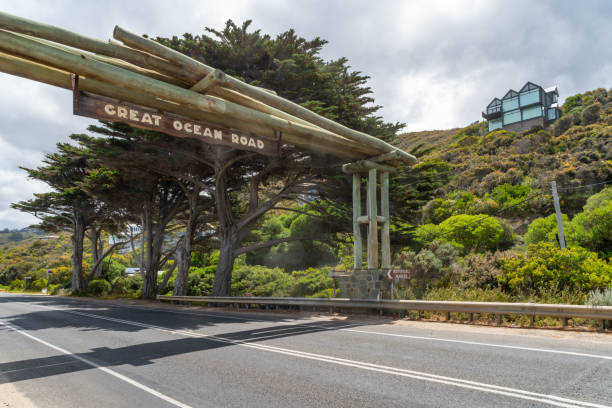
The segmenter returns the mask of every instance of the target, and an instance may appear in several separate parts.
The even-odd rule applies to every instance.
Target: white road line
[[[148,328],[174,334],[179,334],[190,337],[201,338],[213,341],[282,354],[295,357],[319,361],[371,371],[453,386],[526,400],[536,401],[553,406],[571,408],[612,408],[609,406],[539,393],[513,388],[443,376],[393,367],[311,353],[301,351],[231,339],[182,330],[177,330],[149,324],[87,313],[57,309],[58,311],[134,326]],[[46,308],[54,309],[46,306]]]
[[[62,353],[70,356],[75,359],[102,371],[127,383],[155,396],[175,406],[182,408],[191,408],[190,406],[174,399],[151,388],[132,379],[89,360],[62,348],[45,341],[28,333],[24,329],[13,324],[10,324],[0,320],[0,323],[10,329],[24,336]]]
[[[379,335],[413,339],[431,341],[436,341],[454,343],[491,347],[512,349],[537,352],[561,354],[609,360],[612,360],[612,356],[576,352],[560,350],[547,349],[521,346],[516,346],[497,344],[468,341],[421,336],[407,335],[372,331],[353,329],[339,329],[343,331]]]
[[[564,350],[547,349],[534,347],[518,346],[506,345],[494,343],[489,343],[424,336],[407,335],[373,331],[333,327],[327,327],[322,324],[316,325],[324,330],[353,332],[365,334],[405,338],[419,340],[444,342],[487,347],[511,349],[534,352],[539,352],[575,356],[580,357],[612,360],[612,356],[597,354],[576,352]],[[201,316],[212,317],[222,319],[226,318],[229,319],[266,323],[273,323],[284,326],[292,325],[293,327],[304,326],[311,328],[316,326],[300,323],[281,323],[269,320],[234,316],[229,316],[216,314],[195,312],[174,311],[156,308],[151,310],[175,314],[181,314],[193,316]],[[149,309],[136,306],[120,306],[110,305],[107,307],[116,309],[127,308],[131,308],[143,311],[149,311]],[[64,309],[60,308],[28,303],[28,305],[32,305],[53,310],[64,311]],[[358,324],[351,324],[346,327],[354,327],[359,326]],[[16,303],[24,303],[22,302],[13,302]]]

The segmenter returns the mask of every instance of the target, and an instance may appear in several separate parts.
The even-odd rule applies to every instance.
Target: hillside
[[[570,216],[580,212],[588,197],[612,182],[612,90],[598,89],[567,98],[562,110],[564,115],[548,129],[534,129],[517,134],[503,130],[486,133],[487,122],[476,123],[461,129],[406,133],[397,136],[393,143],[418,155],[422,166],[434,162],[441,170],[426,173],[430,180],[438,175],[441,180],[448,176],[449,182],[442,185],[432,194],[431,200],[418,211],[421,218],[413,221],[441,222],[448,215],[464,213],[482,213],[501,216],[512,220],[522,233],[527,223],[534,218],[549,215],[552,210],[551,183],[555,179],[559,189],[562,211]],[[447,164],[452,170],[446,175],[441,164]],[[445,208],[443,217],[439,208]]]

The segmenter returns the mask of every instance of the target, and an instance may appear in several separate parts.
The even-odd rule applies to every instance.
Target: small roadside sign
[[[401,279],[410,279],[411,277],[411,271],[407,269],[388,269],[387,272],[387,276],[390,280]]]

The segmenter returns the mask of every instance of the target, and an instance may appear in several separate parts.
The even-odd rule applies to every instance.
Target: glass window
[[[490,132],[491,131],[502,128],[502,121],[500,117],[499,119],[497,119],[489,120],[488,124],[488,128]]]
[[[520,94],[520,106],[524,106],[540,102],[540,96],[539,89],[535,89],[533,90],[527,91]]]
[[[518,107],[518,97],[514,97],[507,99],[503,100],[503,110],[504,112],[519,108]]]
[[[556,119],[556,109],[552,108],[553,109],[548,109],[548,120],[552,120],[551,121]]]
[[[522,112],[523,116],[522,119],[525,120],[533,118],[542,116],[542,108],[540,105],[536,105],[528,108],[523,109]]]
[[[487,109],[487,113],[489,114],[499,112],[501,111],[501,106],[499,105],[495,106],[492,106]]]
[[[505,125],[513,123],[520,122],[521,120],[521,114],[520,110],[515,110],[517,111],[508,112],[504,114],[503,120],[503,124]]]

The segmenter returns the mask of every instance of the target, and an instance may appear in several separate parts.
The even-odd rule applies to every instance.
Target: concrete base
[[[377,269],[363,269],[361,270],[354,270],[349,276],[343,276],[338,278],[338,283],[341,297],[356,299],[384,299],[390,297],[390,284],[384,271]]]

